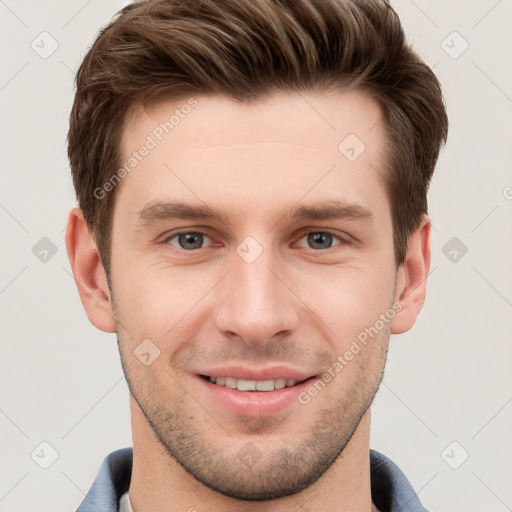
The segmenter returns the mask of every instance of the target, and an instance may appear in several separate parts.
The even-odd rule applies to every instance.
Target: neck
[[[268,511],[270,505],[273,512],[288,512],[302,506],[308,510],[321,510],[325,512],[372,512],[373,508],[371,500],[369,453],[370,410],[367,411],[344,451],[325,473],[311,486],[296,494],[269,501],[246,501],[228,497],[210,489],[196,480],[177,462],[170,456],[156,438],[135,400],[131,396],[130,401],[132,418],[133,448],[133,464],[129,495],[134,512],[157,510],[164,512],[189,511],[194,512],[210,512],[222,510],[224,512],[258,512]]]

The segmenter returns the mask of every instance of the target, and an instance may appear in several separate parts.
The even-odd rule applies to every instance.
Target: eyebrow
[[[196,220],[217,219],[225,224],[229,224],[231,217],[227,212],[213,209],[203,204],[196,205],[177,201],[159,201],[148,202],[136,215],[135,226],[141,226],[163,221],[176,219],[185,220]],[[283,209],[276,217],[276,223],[280,221],[303,220],[327,220],[346,219],[373,223],[375,219],[374,213],[360,205],[352,204],[337,200],[327,200],[308,205],[301,205]]]

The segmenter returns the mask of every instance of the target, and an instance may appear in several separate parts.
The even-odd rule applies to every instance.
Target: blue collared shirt
[[[371,489],[372,500],[380,512],[428,512],[421,504],[416,493],[402,471],[389,458],[371,448],[370,454]],[[123,448],[115,451],[108,455],[102,463],[91,488],[76,512],[119,512],[119,502],[122,495],[129,489],[133,459],[133,448]]]

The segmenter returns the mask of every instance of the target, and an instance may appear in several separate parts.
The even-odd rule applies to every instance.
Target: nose
[[[216,324],[219,331],[229,338],[234,339],[238,338],[250,344],[266,345],[269,340],[280,335],[288,335],[296,330],[300,316],[300,301],[295,297],[289,275],[286,271],[284,262],[278,262],[270,249],[265,249],[261,255],[253,262],[249,263],[235,253],[232,259],[233,268],[223,281],[222,294],[216,312]]]

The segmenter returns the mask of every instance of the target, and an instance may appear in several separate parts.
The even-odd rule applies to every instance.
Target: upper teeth
[[[286,379],[264,380],[260,381],[252,380],[238,379],[230,377],[209,377],[210,381],[215,384],[243,391],[272,391],[276,389],[281,389],[285,387],[293,386],[296,384],[296,380],[292,379]]]

